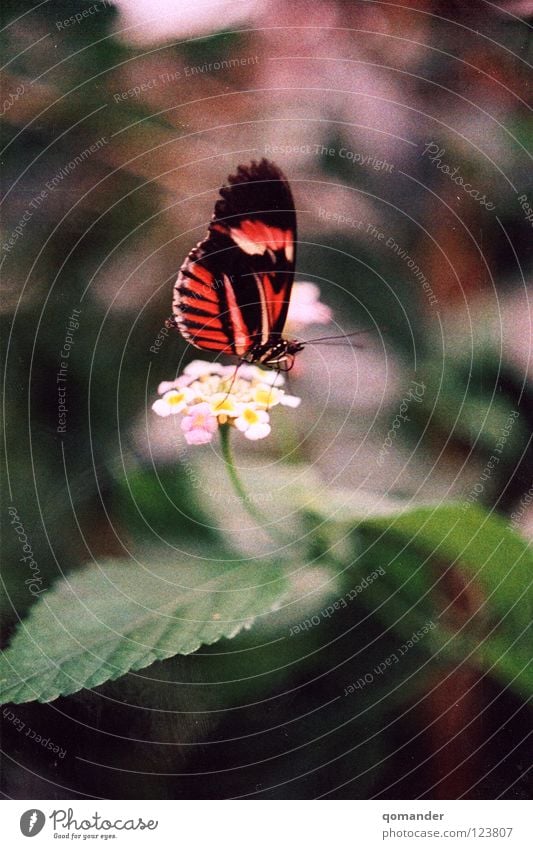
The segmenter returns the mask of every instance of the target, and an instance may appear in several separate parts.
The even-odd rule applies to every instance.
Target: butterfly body
[[[271,336],[264,345],[257,345],[248,352],[243,358],[246,362],[259,364],[269,368],[277,368],[283,371],[289,371],[294,362],[294,356],[304,348],[304,344],[295,340],[290,340],[277,337]]]
[[[177,327],[185,338],[196,347],[236,356],[243,361],[283,370],[291,369],[295,355],[304,346],[300,342],[282,338],[294,275],[296,235],[296,215],[291,190],[282,172],[272,163],[264,159],[246,166],[240,166],[221,190],[206,238],[197,244],[189,254],[180,269],[174,289],[173,314],[168,326]]]

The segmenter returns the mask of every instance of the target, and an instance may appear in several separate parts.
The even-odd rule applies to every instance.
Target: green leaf
[[[413,615],[438,620],[440,629],[431,637],[459,657],[470,654],[472,662],[528,698],[533,688],[533,670],[530,647],[533,612],[533,550],[500,516],[488,512],[476,505],[450,504],[412,508],[397,506],[391,512],[383,513],[383,506],[367,504],[364,508],[359,498],[338,493],[326,503],[312,505],[311,517],[319,529],[322,547],[337,549],[343,540],[352,539],[353,568],[359,575],[373,564],[383,565],[386,578],[374,584],[364,595],[364,604],[380,604],[383,622],[403,635],[413,624]],[[446,599],[444,588],[451,566],[459,574],[469,595],[470,608],[464,615],[464,621],[454,629],[449,616],[450,598]],[[457,588],[451,595],[458,595],[461,590]]]
[[[486,512],[477,505],[465,510],[464,505],[449,505],[435,510],[431,508],[413,511],[394,523],[394,528],[411,537],[414,546],[457,565],[465,577],[480,589],[479,608],[474,613],[473,620],[482,618],[482,630],[477,634],[474,620],[471,637],[475,650],[474,659],[478,664],[527,697],[533,692],[533,666],[531,662],[531,624],[533,620],[533,550],[500,516]]]
[[[478,358],[474,364],[464,355],[465,341],[460,335],[455,341],[455,347],[461,354],[455,357],[451,354],[445,368],[433,361],[427,361],[420,367],[420,373],[424,375],[426,390],[419,405],[412,405],[410,414],[419,431],[421,426],[425,426],[430,416],[434,427],[463,441],[469,446],[476,442],[477,449],[491,454],[503,436],[507,452],[513,456],[527,438],[527,431],[520,419],[510,418],[513,408],[509,399],[504,395],[494,394],[494,387],[500,368],[499,355],[492,354],[489,347],[490,329],[486,328],[487,341],[481,338],[481,328],[476,341],[479,347]],[[485,387],[481,381],[485,371],[490,376]],[[494,374],[494,380],[489,379]]]
[[[189,654],[224,637],[232,637],[278,606],[288,591],[288,582],[280,565],[263,561],[219,562],[201,557],[163,554],[146,551],[143,557],[126,561],[113,560],[88,566],[60,581],[40,598],[0,659],[0,697],[2,702],[46,701],[117,678],[130,670],[139,670],[155,661],[178,654]]]
[[[203,543],[218,541],[219,545],[223,544],[216,534],[209,526],[201,505],[196,497],[196,491],[191,489],[185,472],[180,463],[170,466],[165,466],[160,470],[156,470],[152,467],[138,467],[132,464],[125,475],[122,468],[116,476],[112,492],[112,512],[121,527],[125,528],[133,539],[146,542],[150,536],[154,537],[154,546],[162,540],[173,543],[201,534]]]

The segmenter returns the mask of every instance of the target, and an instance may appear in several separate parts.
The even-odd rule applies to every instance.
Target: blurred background
[[[206,547],[215,556],[233,540],[227,499],[189,486],[185,464],[199,464],[207,481],[218,475],[210,448],[184,450],[177,430],[149,411],[161,380],[171,379],[197,354],[176,334],[162,334],[178,267],[192,246],[204,236],[219,186],[239,163],[266,156],[277,162],[291,181],[298,214],[297,280],[315,282],[334,317],[329,324],[300,331],[305,338],[369,328],[359,345],[310,346],[299,357],[289,388],[304,400],[296,416],[290,410],[268,440],[235,447],[243,469],[312,464],[326,505],[330,486],[349,488],[364,498],[401,498],[410,503],[469,499],[503,514],[528,539],[533,535],[533,486],[530,289],[533,199],[531,176],[531,2],[373,2],[288,0],[225,2],[22,2],[3,3],[2,152],[3,180],[1,255],[5,406],[6,506],[16,506],[45,584],[98,558],[128,556],[138,543],[163,543],[191,553]],[[47,705],[16,706],[16,716],[66,749],[61,759],[19,735],[11,720],[4,723],[4,795],[17,798],[221,798],[252,795],[261,798],[485,798],[526,798],[525,698],[466,663],[458,669],[426,663],[422,648],[370,692],[337,703],[333,696],[398,645],[366,608],[371,600],[363,595],[356,610],[345,611],[282,650],[271,632],[257,631]],[[22,580],[19,541],[7,523],[4,535],[3,639],[35,601]],[[424,388],[384,453],[389,430],[414,381]],[[458,623],[468,616],[468,598],[449,580]],[[376,643],[354,660],[357,641],[375,633]],[[496,449],[500,462],[485,473]]]

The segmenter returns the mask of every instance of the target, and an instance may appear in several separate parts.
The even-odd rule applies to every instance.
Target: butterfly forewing
[[[296,217],[292,195],[285,177],[275,165],[264,159],[247,167],[240,166],[235,174],[229,177],[229,185],[222,188],[206,238],[192,250],[180,270],[174,292],[173,309],[176,323],[184,336],[197,347],[243,357],[256,346],[281,336],[287,313],[294,273],[296,233]]]

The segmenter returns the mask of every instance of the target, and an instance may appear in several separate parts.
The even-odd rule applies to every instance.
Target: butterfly
[[[287,371],[292,367],[296,353],[303,349],[304,343],[283,338],[294,275],[296,246],[296,213],[291,190],[287,179],[275,164],[263,158],[260,162],[253,161],[247,166],[240,165],[220,191],[206,237],[193,248],[180,268],[173,295],[173,314],[166,325],[178,328],[185,339],[198,348],[236,356],[242,361],[280,370]]]

